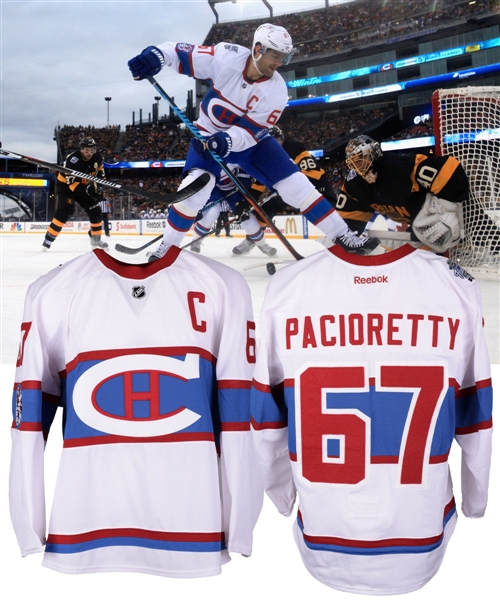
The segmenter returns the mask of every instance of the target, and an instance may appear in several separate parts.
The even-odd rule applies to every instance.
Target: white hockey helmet
[[[289,64],[294,50],[291,37],[284,27],[266,23],[259,26],[254,33],[252,48],[252,54],[257,44],[261,45],[258,58],[253,60],[258,61],[261,55],[265,54],[266,50],[273,50],[278,52],[284,54],[283,65]]]
[[[377,159],[382,158],[383,154],[379,142],[375,140],[367,135],[360,135],[348,142],[345,152],[346,156],[346,165],[370,183],[374,183],[377,178],[377,173],[373,167],[373,164]]]

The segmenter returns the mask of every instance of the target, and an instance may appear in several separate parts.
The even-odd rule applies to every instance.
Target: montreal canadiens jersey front
[[[447,461],[454,438],[462,449],[462,512],[469,517],[483,517],[487,502],[492,430],[492,395],[489,362],[483,330],[479,287],[470,275],[442,257],[406,246],[387,254],[371,257],[352,255],[335,246],[279,271],[269,283],[260,319],[260,339],[251,400],[251,414],[256,449],[267,493],[283,515],[291,514],[297,492],[299,503],[293,533],[305,566],[319,581],[342,591],[369,594],[402,594],[422,587],[438,571],[458,515]]]
[[[232,139],[232,152],[241,152],[255,145],[278,120],[288,101],[286,85],[281,75],[276,71],[271,78],[263,77],[255,81],[248,79],[246,73],[248,62],[252,59],[250,50],[238,45],[227,43],[220,43],[214,46],[200,46],[183,43],[167,42],[158,46],[164,56],[166,66],[173,68],[179,73],[207,81],[211,87],[200,104],[200,115],[196,124],[205,136],[221,131],[226,131]]]
[[[67,573],[130,571],[177,577],[217,575],[231,553],[252,554],[252,531],[262,504],[262,490],[253,453],[249,419],[250,387],[255,358],[254,328],[249,287],[238,273],[216,262],[172,247],[163,259],[146,265],[125,265],[98,249],[49,272],[28,287],[13,396],[12,450],[10,500],[12,521],[23,556],[45,549],[43,565]],[[44,446],[58,406],[63,408],[63,446],[48,530],[45,521],[44,478]],[[57,433],[51,432],[48,443],[57,443]]]

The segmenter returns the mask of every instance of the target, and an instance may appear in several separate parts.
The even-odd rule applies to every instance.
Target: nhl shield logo
[[[136,285],[138,286],[133,286],[132,290],[132,294],[133,298],[140,299],[144,298],[146,294],[145,286],[143,285]]]

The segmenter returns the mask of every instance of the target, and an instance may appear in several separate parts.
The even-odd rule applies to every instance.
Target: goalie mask
[[[293,46],[291,37],[288,33],[285,28],[267,23],[258,27],[254,34],[252,49],[252,54],[255,49],[257,44],[261,46],[258,50],[258,57],[254,59],[254,64],[258,70],[257,61],[269,50],[273,50],[283,55],[283,59],[282,64],[285,65],[289,63],[293,54]]]
[[[378,159],[382,158],[383,154],[379,142],[366,135],[361,135],[349,141],[346,147],[346,164],[348,168],[353,170],[362,177],[369,183],[374,183],[379,175],[373,167],[373,163]]]

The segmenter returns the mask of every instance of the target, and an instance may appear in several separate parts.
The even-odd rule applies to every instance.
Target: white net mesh
[[[452,155],[460,161],[469,178],[470,190],[469,200],[464,205],[464,235],[459,245],[450,251],[450,258],[474,274],[488,278],[499,278],[500,274],[500,101],[500,87],[487,86],[437,90],[433,96],[434,125],[436,140],[436,154],[441,155]]]

